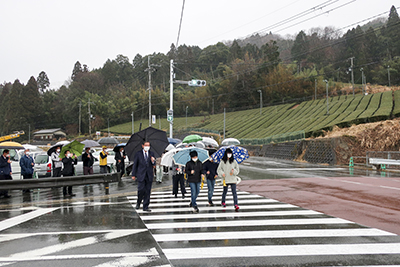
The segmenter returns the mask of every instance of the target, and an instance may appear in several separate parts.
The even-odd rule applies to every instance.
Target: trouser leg
[[[228,191],[228,186],[224,186],[223,189],[222,199],[222,203],[225,203],[226,199],[227,189]]]
[[[238,201],[236,188],[236,184],[231,184],[231,189],[233,197],[234,203],[234,205],[238,205]]]
[[[143,197],[143,210],[144,210],[148,209],[150,202],[150,196],[151,192],[152,184],[146,176],[145,181],[145,193]]]

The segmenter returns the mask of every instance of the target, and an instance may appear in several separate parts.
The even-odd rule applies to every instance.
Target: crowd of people
[[[190,152],[190,159],[185,166],[174,163],[171,167],[172,177],[172,194],[178,198],[179,186],[183,200],[187,192],[186,191],[185,180],[189,183],[191,194],[189,206],[193,208],[193,213],[198,213],[199,209],[197,203],[197,198],[204,182],[207,181],[208,199],[209,206],[214,206],[213,199],[216,178],[220,177],[223,184],[223,192],[221,202],[222,207],[226,208],[226,197],[229,185],[230,186],[234,202],[234,208],[237,212],[239,209],[236,188],[237,176],[239,173],[239,166],[237,162],[234,158],[232,150],[227,148],[220,163],[215,163],[210,155],[208,160],[203,163],[198,160],[198,153],[194,150]],[[150,142],[143,142],[142,149],[135,154],[132,172],[132,179],[138,183],[138,197],[136,209],[140,209],[143,200],[143,210],[148,212],[152,211],[149,209],[151,189],[154,176],[154,170],[157,163],[152,152],[150,150]]]

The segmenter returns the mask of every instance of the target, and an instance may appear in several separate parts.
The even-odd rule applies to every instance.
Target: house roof
[[[61,131],[61,128],[56,128],[54,129],[46,129],[40,130],[34,133],[35,134],[53,134],[58,131]]]

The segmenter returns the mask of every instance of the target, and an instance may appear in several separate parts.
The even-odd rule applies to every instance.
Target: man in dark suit
[[[132,179],[135,181],[137,178],[138,186],[138,198],[136,208],[138,210],[143,199],[143,211],[152,211],[149,209],[150,197],[151,189],[154,176],[154,172],[153,170],[155,163],[155,158],[154,153],[150,151],[150,142],[145,141],[142,145],[143,149],[137,152],[134,157],[134,162],[132,172]]]
[[[3,155],[0,156],[0,180],[12,180],[12,176],[11,178],[12,173],[11,168],[11,162],[8,148],[3,151]],[[12,197],[8,194],[8,190],[0,190],[0,196],[4,196],[4,198],[7,198]]]

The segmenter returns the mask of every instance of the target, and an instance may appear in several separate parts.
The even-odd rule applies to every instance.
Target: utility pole
[[[188,106],[186,106],[186,129],[187,127],[187,116]]]
[[[29,128],[28,132],[29,134],[29,139],[28,143],[30,144],[31,139],[30,138],[31,132],[30,128],[30,124],[28,124]]]
[[[214,116],[214,99],[212,99],[212,113]]]
[[[110,135],[110,131],[109,126],[110,128],[109,123],[109,117],[108,119],[108,138]]]
[[[131,115],[132,117],[132,134],[134,134],[134,113],[133,110]]]
[[[352,83],[353,97],[355,96],[354,81],[354,73],[353,68],[354,70],[353,65],[353,61],[355,57],[352,57],[350,58],[351,62],[351,75]]]
[[[389,87],[391,87],[390,76],[390,67],[388,64],[387,68],[388,72],[388,81]]]
[[[171,58],[170,63],[170,111],[174,112],[173,111],[173,82],[174,76],[173,65],[173,61]],[[170,138],[173,138],[173,120],[171,120],[170,123]]]
[[[79,137],[81,134],[81,108],[82,104],[80,100],[78,107],[79,105]]]
[[[362,68],[359,70],[363,73],[361,73],[362,75],[362,91],[363,95],[365,95],[364,80],[364,75],[363,68]]]
[[[151,56],[149,54],[148,59],[148,68],[144,71],[147,71],[149,76],[148,78],[148,82],[149,98],[149,126],[153,125],[152,124],[151,104],[151,93],[152,89],[151,82],[151,73],[155,71],[156,70],[152,67],[158,67],[161,65],[155,64],[150,64],[150,60]]]
[[[315,79],[315,95],[314,100],[318,99],[317,98],[317,79]]]
[[[90,108],[90,104],[95,104],[92,102],[90,102],[90,97],[88,100],[88,106],[89,122],[89,135],[91,138],[91,124],[92,116]]]
[[[262,91],[260,90],[258,90],[256,91],[260,93],[260,117],[262,114]]]
[[[223,141],[225,138],[225,134],[226,124],[225,119],[226,121],[226,108],[224,108],[224,119],[223,134]]]
[[[328,82],[329,84],[328,80],[324,80],[325,83],[326,81],[326,95],[327,109],[327,115],[329,115],[329,103],[328,88]]]

